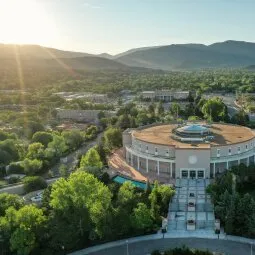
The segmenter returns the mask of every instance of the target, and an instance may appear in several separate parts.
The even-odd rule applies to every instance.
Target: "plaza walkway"
[[[169,207],[168,220],[168,232],[171,232],[172,230],[191,231],[203,230],[209,233],[214,233],[214,226],[215,218],[213,210],[213,206],[211,200],[210,195],[206,194],[206,187],[209,185],[210,181],[209,179],[177,179],[175,184],[176,190],[175,195],[170,203]],[[194,223],[189,226],[187,224],[188,220]]]

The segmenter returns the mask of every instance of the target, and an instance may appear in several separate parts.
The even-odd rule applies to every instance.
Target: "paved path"
[[[249,242],[247,243],[240,242],[239,237],[233,238],[238,240],[237,241],[227,240],[226,237],[220,237],[224,239],[217,239],[217,236],[208,236],[208,238],[194,237],[172,237],[172,238],[168,236],[163,239],[161,234],[156,235],[144,236],[136,238],[129,239],[128,243],[128,247],[129,253],[127,253],[127,244],[125,240],[118,241],[104,244],[79,251],[75,252],[69,255],[88,255],[86,254],[95,255],[145,255],[149,254],[154,250],[164,250],[177,247],[180,247],[184,245],[191,248],[195,248],[203,250],[207,250],[217,252],[222,252],[226,255],[251,255],[251,245]],[[252,243],[255,245],[255,242]]]

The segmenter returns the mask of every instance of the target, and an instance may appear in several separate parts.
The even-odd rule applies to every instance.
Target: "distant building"
[[[181,91],[163,90],[157,90],[155,91],[143,91],[141,94],[141,96],[145,99],[149,99],[152,101],[161,101],[170,102],[174,100],[186,100],[189,96],[189,91]]]
[[[86,93],[87,92],[83,93],[65,92],[59,92],[54,94],[57,95],[66,100],[83,99],[90,102],[95,103],[106,103],[110,100],[108,100],[108,96],[106,94],[102,94]]]
[[[57,111],[57,117],[60,119],[67,119],[81,122],[85,122],[94,123],[98,122],[98,113],[101,112],[103,112],[100,110],[82,110],[64,109],[56,109]],[[111,117],[115,115],[117,113],[113,111],[103,111],[105,114],[106,117]]]

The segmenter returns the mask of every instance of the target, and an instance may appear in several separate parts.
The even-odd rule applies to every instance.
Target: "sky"
[[[38,44],[65,50],[79,51],[96,54],[105,52],[115,54],[134,48],[148,46],[187,43],[197,43],[210,44],[216,42],[228,40],[235,40],[255,42],[254,26],[255,22],[255,0],[0,0],[0,42],[7,43],[13,43]]]

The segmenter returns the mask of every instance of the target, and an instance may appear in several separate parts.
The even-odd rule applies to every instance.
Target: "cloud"
[[[84,4],[83,2],[83,6],[88,7],[86,8],[99,9],[101,8],[101,6],[92,4],[87,2],[85,2]]]

